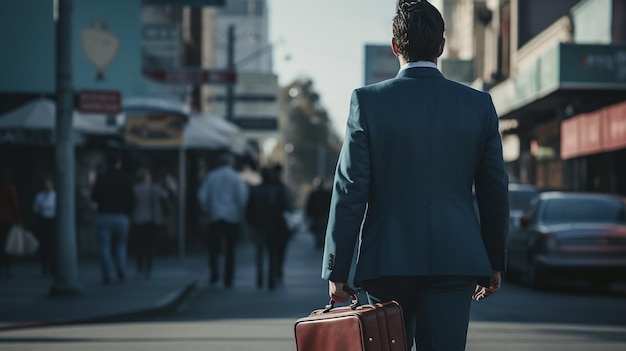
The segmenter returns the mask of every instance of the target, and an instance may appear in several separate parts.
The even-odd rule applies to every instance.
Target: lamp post
[[[235,69],[234,57],[235,53],[234,43],[235,41],[235,27],[231,24],[228,28],[228,36],[227,59],[227,69],[234,71]],[[227,120],[232,122],[234,117],[233,115],[234,105],[234,84],[229,84],[226,88],[226,109],[225,116]]]
[[[56,41],[56,136],[56,167],[57,199],[57,253],[55,279],[49,291],[51,296],[72,295],[79,293],[77,274],[75,219],[75,205],[74,196],[75,172],[74,147],[72,137],[73,91],[71,64],[71,32],[72,0],[57,0],[58,10]]]

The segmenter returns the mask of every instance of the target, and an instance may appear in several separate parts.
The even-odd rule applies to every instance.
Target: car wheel
[[[534,289],[542,289],[546,287],[546,279],[545,274],[543,274],[538,266],[536,257],[532,256],[530,260],[527,275],[527,282],[530,287]]]

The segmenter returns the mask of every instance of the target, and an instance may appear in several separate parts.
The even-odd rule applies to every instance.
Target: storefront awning
[[[612,105],[590,113],[584,113],[563,121],[561,124],[561,159],[568,159],[626,148],[626,102],[617,104]]]
[[[42,98],[30,101],[12,110],[0,115],[0,129],[5,130],[54,130],[56,125],[56,104],[54,100],[46,98]],[[119,133],[119,126],[121,115],[112,116],[101,114],[86,114],[75,111],[73,113],[73,128],[78,131],[85,134],[108,135],[113,135]]]
[[[623,100],[626,82],[626,45],[599,45],[560,43],[529,64],[519,68],[518,74],[493,87],[490,91],[497,112],[500,118],[518,118],[544,112],[554,115],[555,108],[574,103],[576,107],[591,110]]]

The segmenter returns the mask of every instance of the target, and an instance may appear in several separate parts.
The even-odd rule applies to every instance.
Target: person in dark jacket
[[[313,182],[313,187],[307,199],[306,208],[306,214],[308,218],[310,232],[313,234],[316,248],[319,249],[323,248],[325,234],[328,221],[328,216],[330,208],[330,204],[332,193],[329,189],[325,187],[324,181],[320,178],[315,178]]]
[[[506,238],[509,220],[508,178],[504,163],[497,114],[489,94],[446,79],[438,69],[437,62],[444,49],[444,21],[440,12],[429,1],[401,1],[397,3],[391,47],[401,67],[395,78],[356,89],[352,93],[345,136],[337,164],[322,263],[322,278],[329,280],[329,296],[338,303],[351,299],[346,287],[350,282],[364,289],[370,303],[396,300],[402,308],[408,350],[415,344],[417,350],[449,351],[465,349],[472,300],[491,296],[501,289],[501,273],[506,267]],[[476,219],[472,195],[474,183],[481,224]],[[359,252],[353,265],[355,249]]]
[[[100,254],[103,284],[109,284],[114,271],[121,282],[125,280],[125,273],[128,235],[131,215],[135,205],[135,199],[132,179],[122,169],[122,159],[120,155],[114,155],[107,158],[108,170],[98,176],[92,192],[92,201],[96,204],[97,214],[96,222],[97,226],[99,251]],[[112,248],[114,253],[114,260],[111,256]]]
[[[256,248],[256,283],[259,288],[263,287],[265,266],[265,257],[267,257],[268,268],[267,269],[267,276],[268,288],[272,291],[276,286],[276,281],[278,277],[278,249],[280,245],[279,231],[281,226],[282,214],[285,204],[281,190],[276,183],[272,181],[270,169],[264,167],[261,171],[262,183],[251,188],[246,209],[246,218],[251,236],[253,237]]]
[[[288,223],[286,217],[288,215],[290,216],[293,210],[293,202],[291,194],[288,187],[282,180],[283,174],[283,166],[280,164],[274,164],[271,168],[271,180],[280,191],[281,205],[281,215],[278,219],[279,226],[278,227],[277,234],[278,246],[277,251],[278,260],[277,264],[278,268],[278,280],[282,282],[283,276],[283,270],[288,244],[293,234],[294,229]]]

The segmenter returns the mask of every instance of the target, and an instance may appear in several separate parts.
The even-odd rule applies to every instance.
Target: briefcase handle
[[[352,296],[352,301],[350,305],[349,306],[351,310],[355,310],[360,304],[360,302],[358,296],[358,290],[356,291],[345,284],[343,290]],[[324,311],[323,309],[322,313],[326,313],[330,311],[330,310],[334,308],[335,302],[334,300],[330,299],[329,304],[326,305]]]

